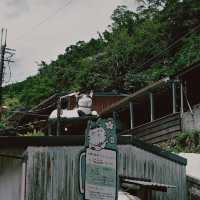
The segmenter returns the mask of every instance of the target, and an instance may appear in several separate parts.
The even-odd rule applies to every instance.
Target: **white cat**
[[[92,100],[93,92],[91,91],[89,95],[83,94],[78,95],[78,93],[72,93],[78,98],[78,107],[72,110],[68,110],[66,109],[61,110],[61,114],[60,117],[63,118],[77,118],[81,116],[82,115],[93,115],[98,116],[98,113],[96,111],[92,111]],[[49,117],[51,119],[56,119],[57,117],[57,109],[55,110],[53,110]],[[66,95],[66,97],[68,96],[70,95]]]

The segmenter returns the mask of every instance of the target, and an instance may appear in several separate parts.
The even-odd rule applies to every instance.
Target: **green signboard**
[[[86,133],[85,144],[85,148],[84,152],[80,155],[80,190],[84,200],[117,200],[117,144],[116,125],[113,119],[99,119],[96,121],[90,121],[87,128]]]

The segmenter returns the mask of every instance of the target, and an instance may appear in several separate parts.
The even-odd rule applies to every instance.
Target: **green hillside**
[[[67,47],[62,55],[58,55],[57,59],[48,64],[42,61],[40,63],[40,67],[37,75],[28,78],[24,81],[15,84],[9,85],[4,88],[4,104],[10,107],[10,109],[15,109],[21,107],[31,108],[42,100],[56,92],[77,90],[83,88],[92,88],[98,90],[109,90],[114,89],[125,90],[128,92],[132,92],[164,76],[172,74],[196,61],[200,59],[200,0],[146,0],[144,6],[139,7],[136,13],[123,6],[117,7],[111,16],[112,20],[112,24],[103,33],[99,33],[98,39],[92,39],[88,42],[80,41],[73,45]]]

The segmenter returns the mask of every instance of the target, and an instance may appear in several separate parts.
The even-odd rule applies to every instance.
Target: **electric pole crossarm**
[[[6,49],[6,50],[16,52],[16,50],[15,49],[7,48]]]

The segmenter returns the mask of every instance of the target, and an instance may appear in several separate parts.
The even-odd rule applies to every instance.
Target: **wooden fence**
[[[126,131],[121,134],[131,134],[135,136],[135,137],[144,141],[148,143],[157,144],[155,143],[160,143],[164,141],[172,138],[177,135],[177,133],[181,131],[181,122],[180,113],[175,113],[177,114],[171,114],[162,118],[156,120],[137,127],[131,130]]]

